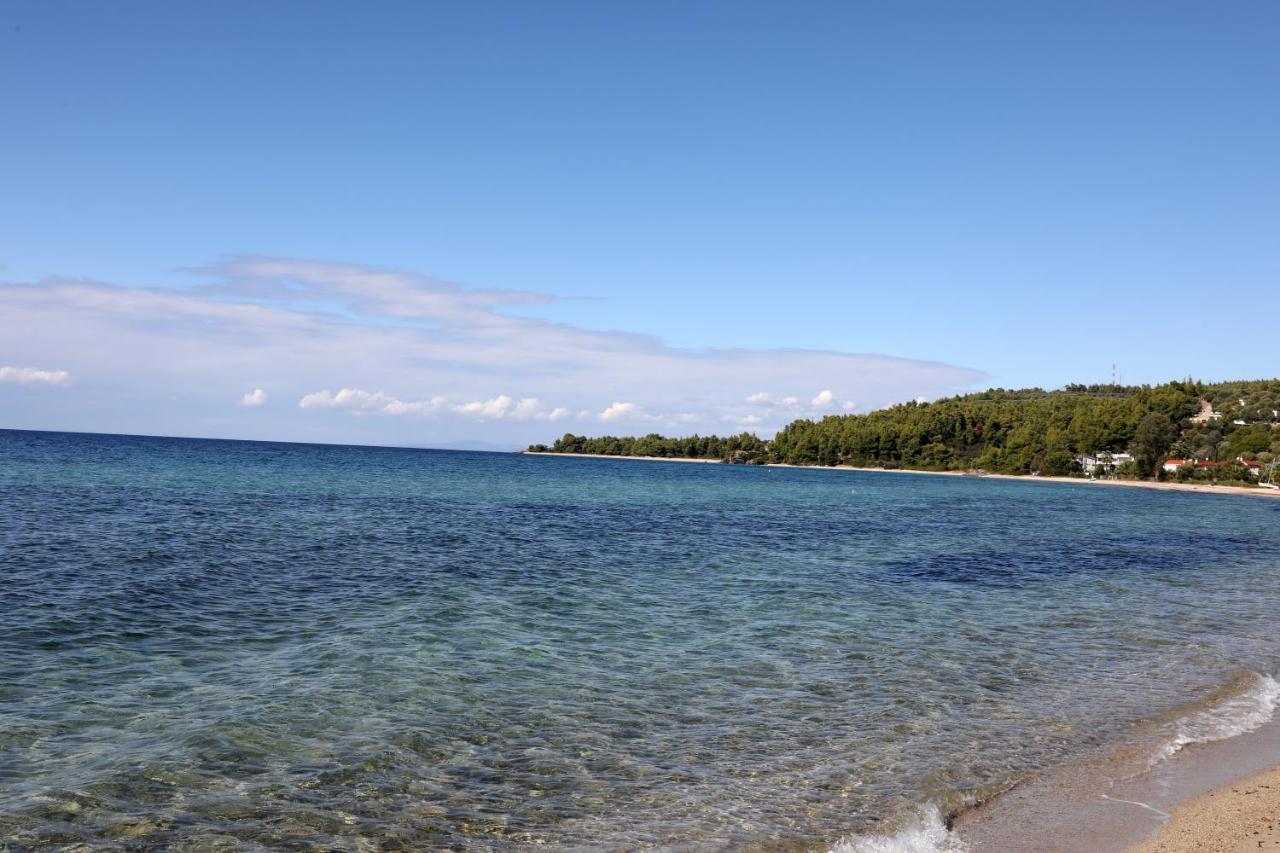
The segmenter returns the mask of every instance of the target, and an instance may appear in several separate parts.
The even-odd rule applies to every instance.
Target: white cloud
[[[789,411],[794,412],[800,410],[800,400],[794,396],[779,397],[769,392],[760,391],[747,396],[746,401],[750,404],[780,411]]]
[[[640,407],[636,403],[630,402],[614,402],[601,412],[599,417],[603,421],[610,421],[634,419],[642,414]]]
[[[811,400],[811,405],[816,414],[830,413],[835,411],[852,412],[856,407],[856,403],[851,400],[837,401],[832,391],[828,390],[823,390]]]
[[[554,301],[547,295],[517,291],[470,289],[417,275],[350,265],[249,256],[200,270],[210,284],[181,288],[124,287],[82,280],[52,279],[36,283],[0,283],[0,315],[6,318],[5,350],[29,364],[58,364],[78,380],[91,375],[93,390],[62,397],[56,418],[107,431],[218,435],[226,402],[245,393],[223,377],[272,373],[272,396],[299,400],[299,407],[266,406],[253,423],[262,437],[389,443],[501,439],[517,444],[544,438],[547,423],[569,419],[623,423],[656,423],[670,430],[712,432],[725,414],[763,416],[766,428],[816,413],[803,399],[759,389],[837,388],[869,408],[923,395],[933,398],[954,394],[985,378],[979,371],[882,355],[788,349],[684,349],[641,334],[597,331],[506,312],[509,307]],[[53,410],[28,407],[19,423],[34,426],[54,420]],[[323,410],[401,417],[327,418],[315,416]],[[168,400],[171,388],[189,389],[179,409]],[[390,389],[430,389],[431,396],[395,395]],[[109,405],[123,396],[132,402],[126,407]],[[844,406],[832,390],[831,407]],[[635,409],[614,408],[625,400]]]
[[[268,401],[268,396],[264,389],[259,388],[243,395],[239,403],[243,407],[259,407],[265,405]]]
[[[64,370],[50,370],[28,367],[0,366],[0,383],[9,382],[28,386],[43,384],[62,386],[69,384],[70,374]]]
[[[415,401],[406,401],[380,391],[371,392],[360,389],[344,388],[335,394],[328,390],[310,393],[300,399],[299,407],[305,409],[342,409],[354,414],[371,414],[395,416],[439,414],[452,414],[482,420],[559,420],[570,415],[566,407],[546,408],[537,398],[522,398],[517,400],[504,393],[490,399],[453,403],[441,396]]]
[[[680,428],[709,421],[707,413],[681,412],[653,413],[636,402],[614,402],[596,416],[599,421],[608,422],[659,424],[665,424],[671,427]]]
[[[444,400],[440,398],[419,401],[407,402],[381,392],[370,392],[360,389],[342,388],[336,394],[326,390],[308,394],[301,398],[298,405],[303,409],[341,409],[357,414],[407,415],[412,414],[421,414],[437,410],[444,405]]]
[[[483,418],[501,418],[510,415],[517,405],[513,399],[505,394],[488,400],[467,402],[456,406],[455,410],[461,414],[477,416]]]
[[[798,397],[792,396],[780,397],[769,392],[759,391],[751,394],[745,398],[747,403],[770,410],[775,415],[774,419],[783,416],[789,417],[818,416],[838,411],[843,412],[853,412],[857,405],[851,400],[837,401],[835,394],[829,389],[824,389],[812,398],[807,408],[801,405]]]
[[[492,399],[469,402],[450,407],[452,411],[459,414],[473,416],[483,419],[506,419],[518,421],[541,420],[559,420],[570,415],[567,407],[548,408],[537,398],[527,397],[516,400],[507,395],[500,395]]]
[[[562,407],[549,410],[536,398],[522,398],[518,401],[505,394],[488,400],[474,401],[455,406],[451,409],[460,414],[487,419],[538,420],[560,419],[568,414],[568,410]]]

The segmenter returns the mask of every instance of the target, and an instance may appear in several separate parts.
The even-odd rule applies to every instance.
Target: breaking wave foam
[[[947,827],[937,806],[929,805],[922,809],[918,817],[904,828],[893,834],[852,836],[837,842],[828,853],[963,853],[967,848]]]
[[[1270,721],[1280,700],[1280,682],[1268,675],[1257,675],[1251,685],[1240,693],[1204,709],[1180,718],[1173,726],[1173,736],[1160,746],[1152,760],[1153,764],[1167,759],[1189,744],[1218,741],[1250,732]]]

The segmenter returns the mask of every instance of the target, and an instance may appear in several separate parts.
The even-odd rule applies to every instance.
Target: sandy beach
[[[764,467],[851,471],[875,473],[1016,480],[1020,482],[1082,484],[1127,487],[1209,494],[1249,496],[1280,499],[1280,490],[1274,489],[1209,484],[1124,480],[1092,480],[1083,478],[1030,476],[986,473],[980,474],[958,471],[933,471],[910,469],[893,469],[840,465],[836,466],[796,465],[781,463],[770,463]],[[524,455],[669,462],[677,463],[722,464],[720,460],[665,457],[524,451]]]
[[[1116,853],[1208,853],[1280,849],[1280,720],[1272,719],[1236,735],[1234,726],[1222,731],[1221,739],[1188,744],[1163,761],[1151,764],[1149,748],[1125,749],[1089,761],[1050,768],[986,802],[957,816],[953,828],[968,853]]]
[[[1169,820],[1151,840],[1131,847],[1127,853],[1243,853],[1260,850],[1280,850],[1280,765],[1194,799],[1177,807],[1171,812]]]

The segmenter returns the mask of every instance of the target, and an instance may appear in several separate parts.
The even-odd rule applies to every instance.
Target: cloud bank
[[[631,332],[596,330],[508,313],[514,307],[555,303],[553,296],[513,290],[471,289],[423,276],[354,265],[263,257],[240,257],[193,271],[202,283],[182,288],[135,287],[72,279],[0,284],[0,309],[9,320],[4,353],[30,364],[58,364],[68,369],[3,368],[0,382],[65,384],[74,372],[77,387],[57,402],[25,402],[17,422],[4,425],[414,444],[446,443],[474,438],[516,446],[573,430],[708,432],[738,426],[766,434],[792,419],[874,407],[921,396],[944,397],[984,380],[983,372],[953,365],[882,355],[794,349],[684,349]],[[266,389],[289,404],[270,407]],[[250,421],[243,408],[262,408]]]
[[[58,386],[67,385],[70,380],[70,374],[63,370],[50,370],[28,367],[0,366],[0,383],[11,383],[28,386],[37,385],[53,385]]]
[[[359,389],[344,388],[336,393],[326,390],[311,393],[302,397],[298,404],[301,409],[340,409],[356,415],[365,414],[399,416],[450,413],[481,420],[560,420],[570,415],[566,407],[547,408],[537,398],[524,398],[517,400],[505,394],[486,400],[452,403],[443,397],[434,397],[428,400],[404,401],[382,392],[371,392]]]

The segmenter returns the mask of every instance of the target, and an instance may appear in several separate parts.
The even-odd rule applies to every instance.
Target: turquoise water
[[[0,431],[0,837],[16,848],[75,843],[239,849],[262,845],[309,849],[663,845],[821,848],[851,834],[878,831],[926,801],[949,808],[1024,773],[1151,733],[1176,708],[1250,674],[1279,668],[1280,501],[963,478],[409,450]]]

